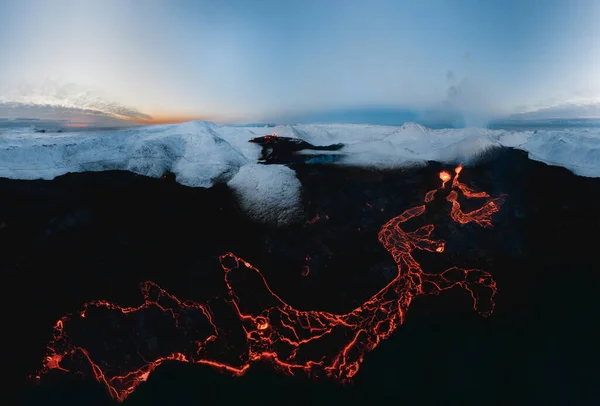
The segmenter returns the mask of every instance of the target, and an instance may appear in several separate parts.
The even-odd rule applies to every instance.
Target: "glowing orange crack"
[[[430,239],[435,226],[426,225],[412,232],[405,232],[400,225],[426,212],[426,205],[421,205],[406,210],[383,225],[378,235],[379,240],[392,256],[397,266],[397,274],[392,280],[369,299],[349,313],[339,314],[314,310],[297,310],[272,291],[262,273],[247,262],[230,252],[220,257],[229,298],[245,336],[245,351],[239,358],[239,365],[214,360],[207,346],[220,340],[227,341],[228,337],[217,327],[209,305],[190,301],[182,302],[152,282],[143,282],[141,288],[145,302],[137,307],[123,307],[104,301],[94,301],[85,304],[77,316],[84,319],[92,308],[100,308],[126,316],[133,316],[146,309],[156,309],[172,318],[174,328],[186,331],[181,319],[185,312],[192,309],[199,310],[211,330],[195,340],[195,351],[176,351],[148,362],[138,353],[144,364],[125,373],[109,373],[105,363],[93,360],[87,349],[73,344],[65,331],[65,325],[75,316],[67,315],[58,320],[41,371],[34,376],[39,377],[51,370],[69,371],[60,364],[67,358],[82,357],[90,366],[96,380],[105,385],[113,398],[122,401],[162,363],[169,360],[208,365],[236,376],[244,374],[255,361],[269,362],[275,369],[291,374],[301,370],[313,376],[325,375],[343,381],[352,378],[357,372],[366,354],[391,335],[402,323],[412,300],[417,296],[437,293],[458,286],[468,291],[472,297],[474,309],[484,316],[490,316],[494,307],[493,298],[497,291],[496,284],[489,273],[475,269],[450,268],[439,274],[426,274],[411,254],[417,249],[440,254],[444,251],[445,241]],[[499,210],[506,196],[488,199],[480,208],[468,213],[463,212],[458,201],[459,191],[467,198],[489,198],[485,192],[476,192],[458,180],[462,167],[455,168],[455,175],[446,199],[451,205],[450,217],[460,224],[474,223],[483,227],[491,227],[491,216]],[[431,202],[437,190],[444,189],[452,177],[445,171],[439,174],[441,187],[425,194],[425,203]],[[113,366],[112,371],[129,369],[127,365]]]

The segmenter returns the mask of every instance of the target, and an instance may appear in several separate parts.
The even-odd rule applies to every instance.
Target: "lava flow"
[[[152,282],[142,283],[144,303],[137,307],[123,307],[104,301],[87,302],[78,313],[65,316],[57,321],[41,370],[33,376],[38,378],[52,370],[83,372],[90,371],[97,381],[106,386],[111,396],[121,402],[162,363],[169,360],[209,365],[233,375],[243,375],[254,362],[266,362],[278,370],[291,375],[301,371],[315,377],[326,376],[342,381],[350,380],[357,372],[366,354],[388,337],[402,324],[412,300],[420,295],[435,294],[453,287],[461,287],[472,295],[474,310],[487,317],[494,309],[493,298],[497,291],[495,282],[489,273],[481,270],[452,267],[438,274],[424,272],[412,255],[416,249],[441,254],[446,242],[430,238],[435,225],[425,225],[414,231],[403,231],[402,224],[425,213],[427,205],[420,205],[406,210],[383,225],[378,235],[379,240],[392,256],[397,266],[396,276],[363,304],[346,314],[337,314],[325,311],[296,309],[273,291],[260,271],[231,252],[220,257],[228,297],[201,304],[191,301],[182,302]],[[446,200],[451,203],[450,216],[455,222],[490,227],[492,215],[500,209],[506,197],[490,198],[486,192],[476,192],[459,181],[460,165],[455,172]],[[105,323],[108,336],[117,341],[112,347],[98,341],[99,326],[78,330],[90,332],[87,337],[95,346],[75,344],[75,335],[67,333],[67,327],[73,324],[89,323],[91,319],[96,323]],[[235,337],[235,328],[220,325],[213,307],[225,307],[236,316],[239,335]],[[459,192],[466,198],[487,198],[479,209],[464,214],[458,201]],[[442,186],[425,194],[425,203],[431,202],[437,192],[445,189],[452,176],[447,172],[440,172]],[[108,347],[122,354],[121,361],[106,355]],[[241,343],[239,351],[231,356],[234,340]],[[125,337],[112,335],[112,328],[126,333]],[[84,333],[78,340],[87,339]]]

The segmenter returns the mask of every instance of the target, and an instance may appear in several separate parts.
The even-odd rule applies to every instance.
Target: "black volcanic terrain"
[[[305,220],[279,229],[249,221],[239,207],[232,192],[223,184],[208,189],[183,187],[171,175],[159,180],[122,172],[68,174],[51,181],[0,180],[0,273],[2,280],[2,327],[5,377],[2,393],[7,405],[115,405],[106,388],[89,376],[52,370],[38,382],[28,377],[40,369],[57,320],[65,314],[76,312],[86,302],[101,299],[124,306],[139,306],[143,301],[139,286],[142,281],[152,281],[182,300],[205,301],[224,293],[223,270],[218,257],[229,251],[260,269],[270,287],[295,308],[343,313],[353,310],[387,284],[395,274],[396,264],[377,237],[382,225],[409,208],[422,204],[425,193],[440,186],[439,171],[453,172],[454,167],[431,162],[425,167],[386,172],[310,164],[294,159],[290,166],[301,180]],[[470,294],[459,288],[414,298],[403,324],[367,356],[351,382],[341,384],[333,379],[281,374],[266,363],[253,364],[243,377],[233,377],[209,366],[166,361],[124,401],[123,405],[242,405],[251,404],[382,405],[459,404],[490,405],[600,405],[599,331],[598,327],[600,274],[600,179],[579,177],[564,169],[529,160],[525,152],[500,148],[461,173],[461,181],[473,189],[507,197],[500,210],[492,216],[493,229],[453,222],[449,217],[450,203],[441,197],[433,201],[424,217],[405,224],[408,232],[428,223],[436,225],[432,237],[446,241],[444,254],[416,251],[414,257],[428,272],[439,272],[451,266],[482,269],[492,275],[497,285],[494,313],[486,319],[475,312]],[[460,200],[465,213],[481,205],[476,201]],[[120,350],[116,338],[110,351]],[[97,346],[109,346],[99,336]],[[123,358],[132,349],[123,348]]]

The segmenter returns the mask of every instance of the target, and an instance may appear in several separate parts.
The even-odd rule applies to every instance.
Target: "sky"
[[[506,0],[502,1],[450,0],[301,0],[0,0],[0,118],[30,115],[69,120],[79,122],[95,122],[112,119],[143,123],[159,123],[203,119],[219,122],[277,121],[292,117],[327,116],[327,112],[361,108],[402,109],[415,112],[456,111],[479,120],[527,112],[541,112],[545,114],[600,115],[600,11],[600,2],[593,0]]]

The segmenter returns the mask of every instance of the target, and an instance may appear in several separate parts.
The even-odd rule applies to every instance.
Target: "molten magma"
[[[248,142],[257,143],[262,143],[265,145],[269,145],[277,143],[279,139],[276,133],[271,134],[273,135],[268,135],[260,137],[253,138]]]
[[[439,176],[442,181],[442,186],[440,187],[444,188],[446,183],[451,179],[451,175],[447,172],[445,171],[441,171],[439,175]]]
[[[426,273],[411,254],[417,249],[439,254],[444,251],[445,242],[430,238],[435,226],[426,225],[414,231],[403,231],[402,224],[426,212],[426,205],[420,205],[406,210],[383,225],[378,235],[379,240],[389,252],[397,265],[397,274],[389,283],[358,307],[344,315],[324,311],[296,309],[273,291],[260,271],[247,262],[231,253],[220,256],[228,297],[202,304],[191,301],[183,302],[150,281],[142,284],[144,303],[137,307],[123,307],[104,301],[87,302],[79,313],[62,317],[54,326],[54,335],[47,348],[47,355],[37,378],[51,370],[83,372],[86,368],[92,372],[96,380],[105,385],[113,398],[122,401],[162,363],[170,360],[209,365],[234,375],[243,375],[254,362],[266,362],[284,373],[292,374],[301,371],[313,376],[327,376],[345,382],[356,374],[366,354],[391,335],[402,322],[413,299],[419,295],[434,294],[458,286],[470,293],[475,310],[487,318],[493,311],[496,285],[490,274],[482,270],[453,267],[438,274]],[[114,349],[127,352],[122,363],[101,357],[102,350],[76,344],[65,330],[68,323],[90,320],[93,312],[96,318],[108,315],[112,326],[118,318],[125,318],[128,329],[137,331],[132,335],[133,349],[124,349],[115,344]],[[458,166],[446,200],[451,203],[451,219],[462,224],[473,223],[485,227],[491,227],[491,216],[500,209],[505,197],[491,198],[485,193],[474,191],[457,180],[462,167]],[[231,359],[232,326],[220,326],[211,307],[227,304],[236,317],[242,345],[239,352]],[[178,347],[158,349],[157,338],[144,333],[152,310],[162,325],[151,327],[157,331],[173,330],[165,344]],[[463,212],[458,201],[459,192],[467,198],[489,198],[480,208],[469,213]],[[441,187],[425,194],[426,203],[432,201],[437,191],[444,189],[451,176],[446,172],[440,172]],[[120,343],[126,341],[121,337],[110,337]],[[76,367],[64,366],[67,359]]]

